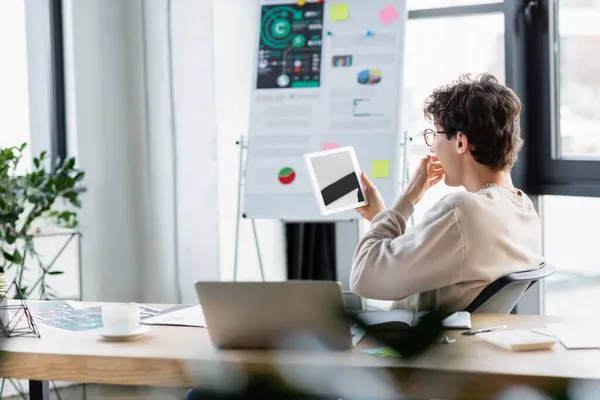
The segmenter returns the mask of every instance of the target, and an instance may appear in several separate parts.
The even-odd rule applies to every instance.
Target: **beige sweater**
[[[350,281],[352,291],[362,297],[381,300],[395,300],[392,307],[416,311],[437,309],[447,311],[464,310],[487,285],[502,276],[512,273],[537,268],[543,260],[541,253],[541,228],[538,216],[531,201],[525,194],[518,196],[499,186],[491,186],[477,193],[460,192],[447,195],[428,211],[421,222],[407,229],[407,222],[413,211],[413,204],[403,196],[392,207],[381,212],[371,221],[371,228],[360,241],[355,252]]]

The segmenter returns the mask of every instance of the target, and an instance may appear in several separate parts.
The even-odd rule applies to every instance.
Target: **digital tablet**
[[[360,177],[361,171],[353,147],[343,147],[334,149],[312,153],[304,155],[313,191],[322,214],[327,215],[357,208],[368,204]]]

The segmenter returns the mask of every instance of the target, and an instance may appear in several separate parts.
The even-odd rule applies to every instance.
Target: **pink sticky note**
[[[339,148],[341,147],[340,144],[336,143],[324,143],[323,146],[322,150],[329,150]]]
[[[399,14],[398,14],[397,10],[393,4],[390,4],[379,11],[379,15],[384,25],[387,26],[391,24],[395,21],[400,18]]]

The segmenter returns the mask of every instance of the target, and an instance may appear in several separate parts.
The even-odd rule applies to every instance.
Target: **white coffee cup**
[[[127,335],[137,330],[140,325],[140,307],[136,304],[111,304],[102,307],[102,322],[106,333],[114,335]]]

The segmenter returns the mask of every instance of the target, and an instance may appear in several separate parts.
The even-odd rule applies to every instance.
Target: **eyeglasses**
[[[431,147],[435,138],[436,134],[445,134],[448,132],[444,131],[437,131],[430,128],[427,128],[422,132],[425,142],[427,146]]]

